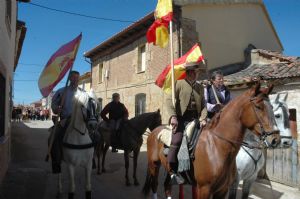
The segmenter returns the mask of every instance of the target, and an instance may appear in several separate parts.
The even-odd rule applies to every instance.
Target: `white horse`
[[[258,137],[254,135],[248,130],[244,138],[244,142],[250,147],[244,146],[241,147],[236,158],[237,171],[237,175],[234,183],[230,189],[229,196],[230,199],[236,199],[236,192],[240,181],[243,180],[242,195],[242,199],[247,199],[250,191],[251,186],[258,176],[258,172],[262,169],[265,164],[265,155],[261,145],[261,141]],[[271,101],[275,118],[277,125],[280,130],[281,142],[281,147],[290,147],[292,143],[292,139],[291,132],[289,124],[289,114],[286,101],[286,94],[282,99],[278,93],[276,99]]]
[[[86,185],[86,199],[91,199],[91,182],[92,162],[94,151],[94,143],[90,137],[90,133],[92,133],[96,130],[98,122],[97,117],[96,111],[97,105],[97,99],[93,91],[87,93],[81,90],[77,90],[74,97],[72,113],[71,119],[66,131],[65,135],[63,139],[63,160],[66,164],[68,169],[70,180],[70,184],[68,196],[69,199],[73,199],[75,190],[75,167],[80,166],[85,169]],[[59,194],[60,196],[62,192],[61,174],[59,174],[58,182]]]

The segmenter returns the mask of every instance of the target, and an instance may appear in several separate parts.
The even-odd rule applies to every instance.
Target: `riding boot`
[[[170,169],[169,173],[170,173],[171,180],[170,181],[171,184],[184,184],[185,181],[183,177],[177,172],[178,164],[176,163],[169,163]]]

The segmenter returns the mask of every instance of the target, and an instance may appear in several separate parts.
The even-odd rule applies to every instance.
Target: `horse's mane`
[[[74,96],[74,100],[78,102],[84,106],[86,109],[88,104],[89,98],[92,98],[98,102],[97,98],[95,94],[92,90],[89,92],[83,91],[85,90],[78,89],[77,90]]]
[[[147,112],[149,113],[144,113],[135,117],[134,117],[129,120],[129,122],[134,123],[138,123],[140,120],[145,118],[146,117],[150,117],[152,115],[156,114],[156,112]]]
[[[245,92],[238,96],[234,99],[229,102],[222,110],[215,114],[213,118],[208,122],[207,127],[208,129],[216,127],[219,122],[220,118],[221,120],[221,115],[225,110],[225,113],[228,109],[228,108],[241,101],[240,99],[246,96],[251,94],[251,90],[247,90],[249,91]]]

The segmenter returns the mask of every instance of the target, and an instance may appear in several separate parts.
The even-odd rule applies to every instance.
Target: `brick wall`
[[[146,112],[156,111],[159,107],[163,116],[163,122],[167,122],[168,117],[164,107],[165,95],[154,83],[157,76],[161,73],[165,66],[170,63],[170,50],[169,46],[164,49],[147,43],[145,36],[136,40],[129,45],[118,50],[107,56],[93,58],[92,77],[92,87],[95,91],[99,99],[102,98],[102,105],[103,107],[110,102],[112,93],[119,92],[121,97],[121,101],[126,105],[130,113],[130,117],[134,117],[135,111],[135,96],[140,93],[146,93]],[[179,29],[178,24],[174,24],[173,31],[173,43],[174,59],[178,58],[181,54],[185,54],[198,40],[194,20],[181,19],[180,24],[183,28]],[[138,59],[138,47],[145,44],[146,48],[146,68],[145,72],[137,73]],[[108,78],[103,77],[103,82],[99,82],[99,64],[103,64],[103,70],[102,75],[104,76],[106,69],[108,72]]]

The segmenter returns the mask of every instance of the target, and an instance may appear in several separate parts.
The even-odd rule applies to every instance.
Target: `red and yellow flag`
[[[186,63],[195,62],[199,62],[199,63],[204,60],[202,53],[198,44],[195,44],[186,54],[174,61],[174,71],[175,81],[177,80],[184,79],[186,75],[184,66]],[[171,69],[171,65],[168,65],[158,77],[156,80],[155,84],[161,88],[168,94],[170,94],[172,90],[172,85],[171,87],[172,80]]]
[[[74,62],[80,43],[82,36],[82,34],[81,34],[71,41],[65,44],[56,51],[51,57],[47,63],[39,78],[38,84],[39,86],[40,91],[43,96],[43,97],[47,97],[49,94],[64,76],[66,73],[72,66]]]
[[[173,11],[172,0],[158,0],[158,3],[154,14],[155,18],[154,22],[148,30],[146,35],[148,43],[154,43],[154,45],[157,45],[163,48],[165,48],[168,44],[169,39],[169,35],[168,31],[169,23],[172,20],[173,16]]]

